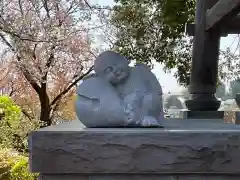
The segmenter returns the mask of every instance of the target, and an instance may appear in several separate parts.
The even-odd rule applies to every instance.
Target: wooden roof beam
[[[206,21],[205,30],[208,31],[213,28],[219,25],[221,26],[222,25],[228,21],[232,19],[239,13],[240,9],[240,0],[219,0],[212,8],[207,11],[206,17]]]
[[[240,15],[239,15],[235,17],[230,21],[223,26],[219,28],[221,28],[221,36],[225,37],[229,34],[240,34]],[[188,24],[186,25],[186,29],[185,31],[188,36],[194,36],[195,34],[195,24]]]

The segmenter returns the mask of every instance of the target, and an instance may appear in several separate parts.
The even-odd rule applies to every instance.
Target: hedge
[[[0,149],[0,180],[37,180],[38,174],[34,174],[29,172],[28,163],[28,157],[21,155],[18,153],[14,151],[7,149]]]

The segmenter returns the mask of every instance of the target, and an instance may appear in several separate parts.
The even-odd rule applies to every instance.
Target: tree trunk
[[[39,95],[40,102],[41,108],[40,117],[40,121],[44,123],[41,127],[43,127],[50,126],[52,123],[50,117],[50,111],[51,111],[49,98],[47,92],[43,90]]]

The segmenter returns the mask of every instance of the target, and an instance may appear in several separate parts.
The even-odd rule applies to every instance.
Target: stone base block
[[[144,174],[138,175],[125,174],[119,175],[83,175],[74,174],[70,175],[40,175],[42,176],[38,179],[41,180],[238,180],[240,179],[240,175],[214,175],[195,175],[191,174],[167,175],[148,175]]]
[[[240,124],[240,111],[236,111],[231,110],[227,111],[181,111],[180,114],[180,118],[185,119],[198,120],[202,120],[217,119],[222,121],[226,123],[229,123]]]
[[[171,125],[166,123],[165,128],[142,128],[114,129],[110,128],[102,129],[82,129],[81,126],[74,122],[69,124],[54,126],[42,129],[38,131],[32,132],[29,138],[30,164],[30,168],[31,172],[37,172],[41,174],[39,179],[46,180],[113,180],[111,179],[122,180],[134,179],[139,180],[168,180],[172,179],[189,180],[231,180],[240,179],[240,155],[239,151],[240,147],[240,127],[234,124],[224,124],[219,121],[213,121],[210,119],[207,121],[184,121],[180,120]]]
[[[203,119],[201,120],[208,119],[223,119],[224,117],[224,111],[181,111],[180,113],[180,117],[184,119]]]

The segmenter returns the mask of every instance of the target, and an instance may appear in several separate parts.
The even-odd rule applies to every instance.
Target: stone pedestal
[[[236,180],[240,178],[240,155],[239,151],[240,147],[240,127],[233,124],[224,124],[219,121],[208,120],[207,122],[186,120],[184,121],[174,120],[170,120],[165,123],[166,129],[134,129],[130,128],[124,129],[82,129],[80,125],[76,122],[50,127],[31,133],[29,139],[30,161],[30,168],[31,172],[40,172],[40,180],[47,180],[128,180],[171,180],[175,179],[186,180]]]
[[[227,123],[240,124],[240,111],[228,110],[230,111],[225,110],[227,111],[181,111],[180,114],[180,118],[185,119],[200,120],[207,120],[212,119],[212,120],[217,119],[225,123]],[[204,122],[207,123],[206,121]]]
[[[180,113],[180,117],[184,119],[198,119],[196,120],[205,119],[222,119],[223,121],[224,115],[224,111],[181,111]]]

